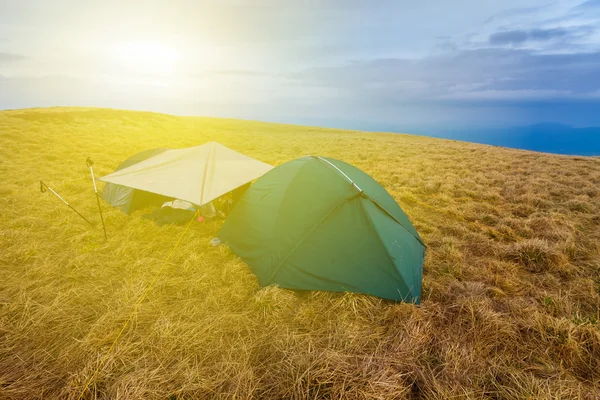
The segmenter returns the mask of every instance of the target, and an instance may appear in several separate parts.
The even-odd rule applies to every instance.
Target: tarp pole
[[[98,207],[101,220],[105,238],[106,241],[107,239],[107,235],[104,221],[101,206],[97,189],[93,167],[94,162],[88,157],[86,161],[86,165],[89,167],[93,184],[94,190],[96,197]]]
[[[40,181],[40,190],[43,194],[47,189],[59,199],[66,205],[79,215],[82,219],[86,221],[89,225],[93,227],[93,224],[86,218],[73,207],[63,198],[56,192],[42,181]]]

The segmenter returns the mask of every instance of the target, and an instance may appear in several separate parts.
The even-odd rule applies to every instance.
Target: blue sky
[[[80,105],[152,110],[187,115],[210,115],[359,128],[414,131],[450,127],[495,127],[552,121],[581,126],[600,126],[600,0],[551,2],[533,0],[479,1],[293,1],[99,1],[0,1],[0,109],[60,105]]]

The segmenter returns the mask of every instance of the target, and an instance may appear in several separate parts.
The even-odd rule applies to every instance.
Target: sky
[[[471,127],[496,127],[554,122],[578,126],[600,126],[600,0],[548,2],[544,0],[369,1],[349,0],[264,0],[162,1],[0,0],[0,109],[55,106],[94,106],[156,111],[184,115],[217,116],[362,129],[406,131]]]

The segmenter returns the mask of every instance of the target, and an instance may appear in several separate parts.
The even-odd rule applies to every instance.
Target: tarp
[[[114,207],[118,208],[127,214],[129,214],[137,210],[152,206],[156,207],[171,199],[170,197],[135,189],[130,187],[115,184],[111,183],[107,183],[102,190],[101,197],[108,203]],[[159,148],[153,149],[145,150],[134,155],[125,160],[117,167],[116,171],[119,171],[163,152],[168,149]]]
[[[230,149],[216,142],[210,142],[196,147],[166,150],[161,153],[100,178],[103,181],[174,198],[188,201],[199,206],[203,205],[261,176],[273,168],[272,166]]]
[[[273,284],[292,289],[360,292],[398,301],[420,302],[425,245],[407,216],[388,192],[371,177],[356,167],[338,160],[310,156],[287,162],[275,168],[256,181],[246,192],[230,213],[219,234],[221,241],[225,243],[250,266],[262,286]]]

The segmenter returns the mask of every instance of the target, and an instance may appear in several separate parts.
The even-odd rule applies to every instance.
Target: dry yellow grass
[[[278,164],[302,155],[318,154],[348,161],[375,177],[401,205],[428,244],[421,306],[394,303],[363,295],[289,291],[273,287],[260,290],[254,275],[227,247],[211,247],[208,242],[218,231],[220,222],[195,223],[83,397],[88,399],[297,398],[600,398],[600,159],[543,154],[406,135],[364,133],[223,119],[174,117],[166,115],[98,109],[53,109],[0,111],[0,399],[76,398],[126,321],[135,302],[152,279],[183,228],[160,227],[140,218],[141,212],[129,217],[104,205],[109,240],[105,242],[100,229],[92,230],[53,196],[38,192],[41,178],[98,224],[96,205],[85,160],[90,155],[96,162],[96,175],[108,174],[125,158],[146,148],[192,146],[213,140],[269,163]]]

